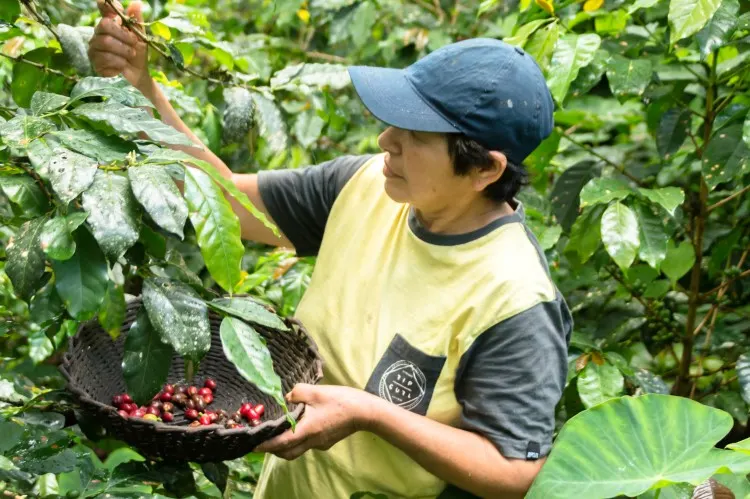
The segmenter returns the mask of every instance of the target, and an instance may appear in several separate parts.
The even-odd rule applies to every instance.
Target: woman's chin
[[[387,195],[394,201],[398,203],[408,203],[408,196],[403,187],[403,180],[397,177],[386,177],[384,184],[384,188]]]

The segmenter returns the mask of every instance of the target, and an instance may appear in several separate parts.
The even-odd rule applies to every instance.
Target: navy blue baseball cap
[[[510,161],[519,164],[552,132],[554,103],[541,70],[534,59],[522,49],[498,40],[486,38],[474,38],[444,46],[404,69],[398,69],[364,66],[352,66],[348,68],[354,87],[364,104],[373,115],[385,123],[399,128],[417,131],[451,133],[462,133],[489,149],[503,152]]]

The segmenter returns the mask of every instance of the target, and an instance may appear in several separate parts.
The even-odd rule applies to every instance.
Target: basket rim
[[[71,376],[68,370],[72,363],[72,351],[76,349],[80,340],[80,334],[83,329],[92,327],[102,329],[96,316],[95,317],[81,323],[75,335],[69,339],[68,349],[63,356],[59,369],[66,381],[66,389],[70,392],[82,403],[94,407],[101,416],[119,418],[130,424],[145,425],[153,427],[155,431],[162,433],[186,433],[191,434],[212,432],[220,436],[253,435],[261,432],[268,428],[275,428],[287,423],[287,416],[283,414],[275,419],[267,420],[256,426],[243,426],[236,428],[226,428],[217,424],[193,427],[185,426],[178,426],[159,421],[153,421],[146,419],[122,418],[115,407],[98,401],[92,398],[85,392],[72,384]],[[315,375],[312,383],[317,384],[323,377],[323,361],[316,343],[309,334],[303,324],[295,317],[280,317],[289,328],[292,333],[305,342],[314,359],[312,365],[315,371]],[[289,413],[297,422],[304,413],[305,403],[299,403]],[[126,307],[135,306],[142,301],[141,294],[126,302]],[[236,294],[232,297],[252,297],[245,294]],[[210,309],[208,313],[217,313]]]

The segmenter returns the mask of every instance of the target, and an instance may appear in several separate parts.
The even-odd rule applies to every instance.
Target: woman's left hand
[[[333,445],[352,434],[365,428],[369,413],[367,407],[374,396],[362,390],[344,386],[297,384],[286,397],[288,403],[306,403],[304,414],[294,431],[288,430],[282,434],[255,447],[254,452],[268,452],[287,460],[295,459],[310,449],[327,450]]]

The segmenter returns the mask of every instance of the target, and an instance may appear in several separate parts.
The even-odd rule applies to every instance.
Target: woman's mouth
[[[398,178],[399,176],[394,173],[389,166],[387,162],[384,162],[383,171],[384,176],[388,178]]]

